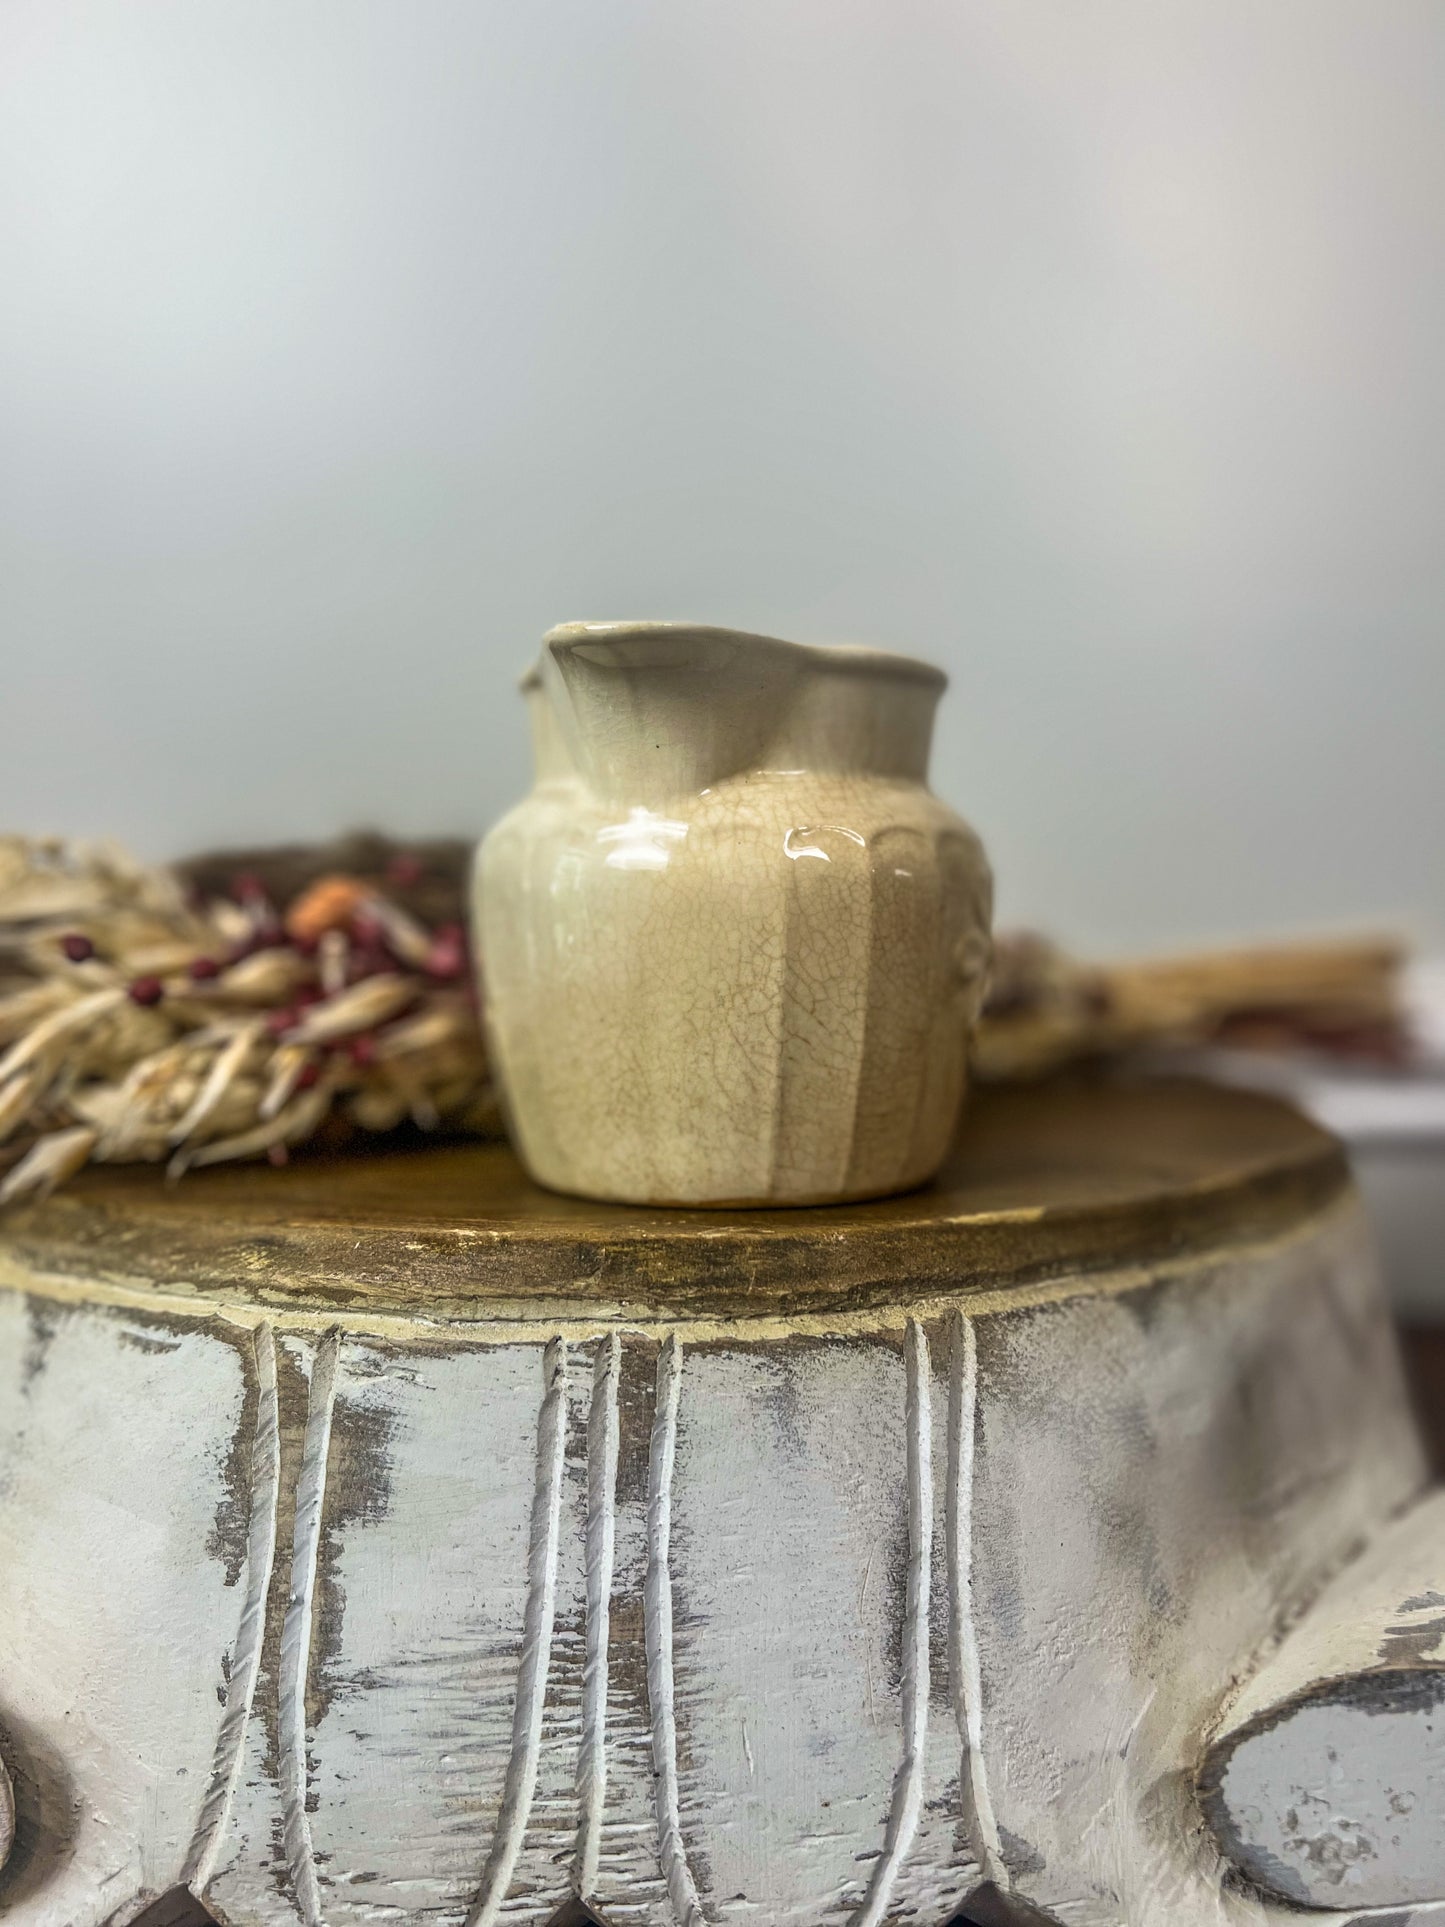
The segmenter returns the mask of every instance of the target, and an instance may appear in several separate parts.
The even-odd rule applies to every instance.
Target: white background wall
[[[519,0],[2,0],[0,26],[0,825],[120,833],[152,855],[220,840],[319,834],[365,819],[407,831],[481,828],[525,783],[522,720],[510,684],[543,627],[560,617],[687,614],[812,639],[865,639],[937,655],[954,675],[936,746],[936,784],[984,830],[1002,875],[1002,910],[1098,951],[1265,929],[1402,919],[1434,943],[1445,934],[1445,539],[1445,9],[1435,0]]]

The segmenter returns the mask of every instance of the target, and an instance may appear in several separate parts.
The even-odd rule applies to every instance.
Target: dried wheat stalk
[[[1402,997],[1403,947],[1388,937],[1288,942],[1242,950],[1215,950],[1187,956],[1096,965],[1082,963],[1036,935],[1016,934],[998,942],[992,986],[975,1041],[975,1071],[984,1081],[1011,1082],[1047,1074],[1071,1064],[1216,1044],[1299,1052],[1397,1066],[1408,1065],[1414,1048]]]
[[[460,924],[427,927],[374,882],[347,875],[324,876],[278,904],[255,877],[239,877],[228,894],[193,898],[170,870],[142,867],[114,846],[0,837],[0,1146],[9,1146],[10,1167],[0,1184],[0,1205],[43,1195],[89,1161],[163,1160],[172,1176],[199,1165],[264,1154],[282,1163],[290,1148],[324,1129],[387,1130],[409,1118],[426,1128],[496,1129],[496,1118]]]

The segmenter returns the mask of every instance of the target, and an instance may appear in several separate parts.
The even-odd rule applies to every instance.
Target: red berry
[[[419,882],[425,871],[421,859],[411,852],[399,852],[391,858],[386,871],[387,880],[398,887],[407,888]]]
[[[222,966],[216,959],[208,956],[201,956],[193,960],[189,967],[189,975],[192,980],[199,982],[212,980],[219,976]]]
[[[231,882],[231,894],[238,901],[242,903],[266,902],[267,892],[259,876],[251,872],[236,873]]]
[[[265,1027],[268,1034],[274,1037],[280,1037],[293,1028],[298,1019],[298,1012],[292,1007],[284,1007],[269,1012],[265,1021]]]
[[[72,933],[64,936],[61,941],[62,950],[67,959],[74,963],[81,963],[94,956],[94,945],[88,937],[79,933]]]
[[[305,1064],[296,1080],[295,1090],[303,1090],[313,1088],[319,1079],[320,1073],[318,1065],[313,1062]]]
[[[383,943],[357,943],[352,946],[348,961],[348,979],[355,982],[372,975],[392,972],[395,967],[395,959]]]
[[[143,975],[134,979],[128,987],[128,993],[132,1001],[143,1007],[150,1007],[159,1003],[165,994],[163,982],[157,975]]]
[[[358,1067],[365,1068],[374,1063],[376,1056],[376,1041],[373,1034],[363,1033],[352,1039],[348,1048],[351,1059]]]
[[[466,951],[465,934],[460,924],[449,924],[439,928],[434,936],[425,966],[427,973],[437,979],[453,979],[462,975],[466,966]]]

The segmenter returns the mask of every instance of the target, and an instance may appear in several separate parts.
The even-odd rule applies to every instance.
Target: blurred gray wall
[[[953,673],[936,747],[936,784],[983,829],[1002,875],[1002,912],[1098,950],[1271,929],[1401,920],[1435,943],[1445,936],[1445,539],[1445,10],[1437,0],[985,0],[244,0],[3,0],[0,31],[0,826],[123,835],[151,855],[221,840],[320,834],[365,819],[407,831],[481,828],[526,782],[515,675],[547,623],[570,616],[690,615],[813,639],[864,639],[936,655]]]

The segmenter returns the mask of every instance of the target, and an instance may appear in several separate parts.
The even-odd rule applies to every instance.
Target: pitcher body
[[[575,624],[550,632],[530,698],[541,766],[537,788],[484,840],[477,865],[477,913],[489,1033],[520,1155],[543,1184],[596,1198],[673,1205],[788,1205],[883,1195],[925,1182],[944,1157],[964,1089],[968,1040],[988,971],[991,880],[978,838],[925,787],[932,714],[945,679],[931,666],[874,651],[814,648],[726,631],[662,624]]]

